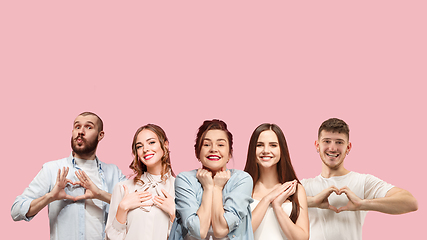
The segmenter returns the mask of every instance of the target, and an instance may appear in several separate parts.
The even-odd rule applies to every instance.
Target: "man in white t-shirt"
[[[418,206],[417,201],[410,192],[387,183],[369,174],[362,174],[350,171],[344,168],[344,159],[349,153],[352,146],[349,140],[349,127],[344,121],[336,118],[332,118],[323,122],[318,131],[318,138],[315,142],[315,146],[322,161],[322,173],[315,178],[305,179],[301,181],[306,191],[309,209],[310,231],[310,240],[342,240],[346,239],[357,240],[362,239],[362,227],[367,211],[376,211],[389,214],[401,214],[417,210]]]
[[[21,195],[17,196],[11,210],[11,216],[16,221],[22,220],[29,221],[41,210],[48,205],[48,211],[50,227],[50,239],[82,239],[104,239],[105,224],[107,219],[111,194],[115,184],[126,179],[120,170],[116,165],[100,162],[96,155],[97,144],[104,138],[103,122],[96,114],[89,112],[83,112],[74,119],[71,141],[72,153],[66,158],[45,163],[40,171],[30,184]]]

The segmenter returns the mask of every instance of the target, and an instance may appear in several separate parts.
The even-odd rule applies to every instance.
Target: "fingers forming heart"
[[[362,200],[361,198],[360,198],[346,186],[339,189],[333,186],[332,185],[330,194],[327,197],[326,201],[328,205],[328,209],[335,211],[337,213],[344,211],[353,211],[358,210],[361,204]],[[335,193],[337,196],[332,199],[328,199],[330,198],[332,193]],[[343,193],[345,196],[340,197]],[[329,203],[332,202],[332,204]]]
[[[74,182],[70,180],[69,179],[68,183],[64,189],[69,196],[67,199],[74,201],[82,200],[87,198],[85,195],[85,194],[87,190],[84,186],[84,183],[81,181],[76,181]]]
[[[84,188],[83,188],[79,186],[75,186],[77,185],[72,182],[69,182],[64,189],[65,193],[68,195],[67,198],[68,199],[73,201],[77,201],[78,200],[77,197],[84,195]]]

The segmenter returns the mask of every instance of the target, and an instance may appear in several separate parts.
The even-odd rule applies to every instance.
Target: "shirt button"
[[[235,238],[235,235],[232,235],[232,238]]]

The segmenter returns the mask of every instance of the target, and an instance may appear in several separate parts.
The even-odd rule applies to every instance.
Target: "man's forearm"
[[[388,191],[386,196],[382,198],[370,199],[365,199],[362,203],[360,210],[372,211],[376,211],[389,214],[402,214],[418,210],[418,205],[417,201],[409,191],[395,187]]]
[[[97,199],[98,199],[105,202],[109,204],[111,200],[111,193],[105,192],[107,191],[100,190],[100,192],[97,197]]]
[[[26,215],[27,218],[35,216],[38,212],[39,212],[46,206],[53,201],[54,201],[53,198],[50,193],[48,193],[39,198],[32,200],[30,207]]]

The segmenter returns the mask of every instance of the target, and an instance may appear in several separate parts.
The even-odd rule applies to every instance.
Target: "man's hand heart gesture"
[[[51,195],[52,201],[59,200],[67,199],[69,200],[76,201],[84,199],[91,199],[95,198],[100,194],[100,190],[91,180],[84,171],[80,170],[76,171],[76,175],[79,181],[74,182],[66,178],[69,171],[69,167],[63,167],[62,171],[61,173],[61,169],[58,170],[57,179],[54,187],[50,193]],[[85,194],[78,196],[72,196],[68,194],[65,190],[68,183],[74,186],[79,185],[85,189]]]
[[[329,209],[337,213],[344,211],[352,211],[361,210],[361,205],[362,207],[363,200],[360,198],[353,192],[347,187],[344,187],[340,189],[334,186],[330,186],[322,191],[320,193],[313,197],[313,207],[317,207],[323,209]],[[348,204],[344,206],[339,208],[330,204],[328,199],[329,197],[332,193],[334,193],[338,195],[345,194],[348,200]]]

